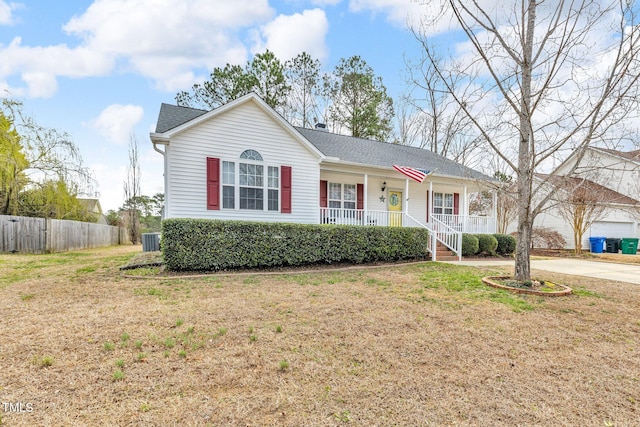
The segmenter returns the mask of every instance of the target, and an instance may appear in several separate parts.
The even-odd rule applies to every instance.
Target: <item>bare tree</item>
[[[404,114],[398,118],[400,130],[407,129],[406,138],[401,138],[400,143],[424,148],[470,167],[476,167],[481,163],[484,152],[481,147],[482,139],[461,106],[475,101],[480,92],[473,84],[471,78],[465,76],[457,69],[463,65],[452,61],[446,68],[442,59],[434,54],[430,58],[425,52],[434,52],[435,48],[424,38],[414,30],[414,37],[423,46],[423,55],[417,60],[406,60],[407,75],[406,79],[409,93],[406,97],[413,108],[412,114]],[[454,91],[456,96],[451,95],[450,91]]]
[[[637,6],[630,0],[616,0],[605,6],[598,0],[558,0],[554,2],[539,0],[521,0],[514,2],[494,2],[484,8],[478,0],[446,0],[442,13],[434,19],[423,20],[417,33],[426,40],[435,23],[449,14],[464,36],[464,66],[456,69],[466,78],[474,77],[474,83],[482,92],[475,103],[469,103],[458,95],[448,71],[428,43],[423,43],[423,49],[450,94],[482,137],[485,143],[514,174],[516,183],[517,233],[515,279],[530,280],[530,246],[533,223],[552,195],[539,193],[540,187],[534,186],[534,173],[543,171],[554,157],[560,157],[570,151],[576,152],[579,160],[589,146],[608,139],[623,119],[638,110],[638,96],[640,33],[635,13]]]
[[[552,200],[557,203],[558,211],[560,215],[571,227],[573,231],[575,253],[578,254],[582,253],[582,243],[584,235],[594,222],[602,219],[608,207],[607,202],[615,202],[618,200],[611,200],[611,194],[616,195],[617,193],[587,179],[556,176],[551,178],[551,183],[553,184],[552,195]]]
[[[140,181],[141,176],[138,155],[138,144],[135,136],[131,134],[129,142],[128,149],[129,162],[127,170],[127,178],[124,184],[124,193],[125,201],[124,210],[126,227],[132,244],[136,244],[140,242],[140,221],[139,217],[140,213],[140,194],[141,196]]]

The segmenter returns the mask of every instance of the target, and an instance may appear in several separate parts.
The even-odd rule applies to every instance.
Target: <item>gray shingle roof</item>
[[[327,157],[337,158],[342,161],[365,165],[381,166],[390,168],[394,165],[411,167],[429,170],[441,175],[461,178],[494,181],[490,176],[457,163],[442,156],[425,149],[336,134],[325,131],[296,127],[297,131]],[[178,106],[162,103],[156,127],[156,133],[163,133],[209,112],[204,110]]]
[[[196,109],[188,107],[185,107],[162,103],[161,106],[158,119],[156,126],[156,133],[162,133],[174,128],[208,112],[206,110]]]
[[[325,131],[297,127],[296,129],[310,142],[327,157],[336,157],[343,161],[351,162],[366,165],[389,167],[393,165],[413,167],[433,171],[437,174],[468,179],[488,180],[493,181],[494,179],[482,173],[462,165],[428,150],[419,148],[394,144],[330,133]]]

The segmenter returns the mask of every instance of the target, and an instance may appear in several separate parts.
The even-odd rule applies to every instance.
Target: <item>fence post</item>
[[[44,230],[45,234],[45,244],[44,253],[51,253],[52,249],[52,238],[51,227],[52,225],[51,218],[46,218],[45,221],[45,226]]]

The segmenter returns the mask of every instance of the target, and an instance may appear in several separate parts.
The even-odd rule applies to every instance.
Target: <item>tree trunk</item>
[[[522,41],[523,57],[520,65],[522,76],[522,86],[519,116],[519,133],[520,139],[519,143],[518,156],[517,184],[518,188],[517,208],[518,212],[518,239],[516,247],[516,256],[514,278],[521,281],[530,280],[530,244],[533,221],[531,208],[533,171],[532,160],[535,154],[533,148],[533,138],[531,124],[532,54],[536,14],[536,0],[529,0],[526,34]]]
[[[524,205],[524,207],[519,199],[518,214],[518,226],[517,231],[518,233],[516,245],[514,279],[522,281],[530,280],[530,246],[532,230],[532,223],[530,219],[530,213],[528,204]]]

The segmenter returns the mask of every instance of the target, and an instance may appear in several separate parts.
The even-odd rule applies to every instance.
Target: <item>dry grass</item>
[[[504,272],[432,263],[346,272],[323,272],[274,276],[214,276],[196,279],[168,278],[126,279],[116,269],[139,251],[139,247],[121,247],[66,254],[38,256],[0,255],[0,309],[4,316],[0,325],[0,401],[33,403],[32,413],[1,412],[3,425],[126,425],[333,426],[340,425],[375,426],[496,426],[505,425],[630,426],[639,424],[640,376],[640,288],[636,285],[543,273],[545,278],[574,287],[579,295],[552,299],[518,296],[482,287],[479,277]]]

